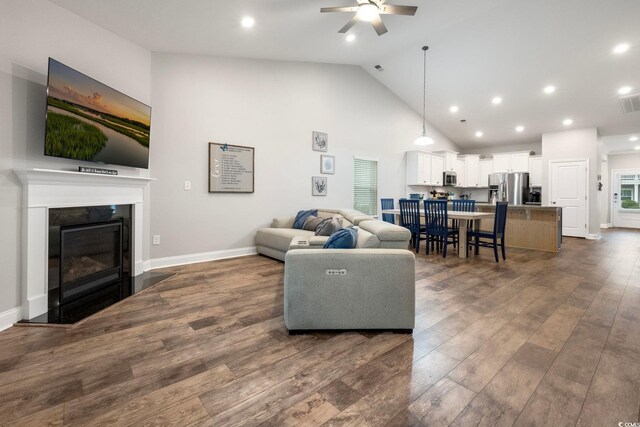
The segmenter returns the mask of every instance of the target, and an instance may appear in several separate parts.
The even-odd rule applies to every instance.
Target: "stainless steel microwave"
[[[443,182],[445,186],[455,186],[457,183],[457,179],[456,172],[452,171],[445,171],[443,174]]]

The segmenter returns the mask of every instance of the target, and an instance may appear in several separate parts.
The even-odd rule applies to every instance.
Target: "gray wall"
[[[316,207],[352,207],[353,155],[379,159],[379,196],[397,198],[405,194],[404,151],[416,149],[412,142],[421,132],[421,117],[361,68],[352,66],[224,58],[153,53],[152,58],[152,88],[154,111],[151,158],[153,176],[158,180],[151,185],[152,211],[152,234],[161,234],[161,246],[152,246],[151,254],[153,259],[254,246],[255,229],[268,225],[273,217],[294,215],[298,210]],[[207,161],[208,141],[255,147],[255,194],[211,194],[207,192],[208,166]],[[311,197],[311,176],[320,175],[320,153],[311,150],[311,134],[315,129],[329,134],[329,154],[336,156],[336,174],[328,176],[328,197]],[[435,129],[430,129],[437,142],[430,150],[457,148]],[[183,191],[184,180],[192,181],[192,191]]]
[[[21,258],[21,209],[22,187],[12,169],[33,167],[76,170],[79,162],[43,157],[47,63],[50,56],[146,103],[150,103],[150,53],[143,49],[47,1],[25,0],[2,0],[0,19],[0,113],[0,225],[0,314],[21,305]],[[139,170],[121,168],[123,174],[139,174]]]
[[[596,128],[588,128],[543,134],[542,141],[542,156],[543,168],[542,173],[543,195],[542,204],[550,204],[549,195],[550,191],[549,180],[549,160],[566,160],[589,159],[589,234],[596,235],[600,232],[600,209],[599,196],[597,188],[597,177],[600,173],[601,167],[601,155],[598,148],[598,133]]]

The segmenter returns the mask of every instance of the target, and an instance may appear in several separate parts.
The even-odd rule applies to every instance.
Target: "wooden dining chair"
[[[427,249],[425,254],[429,255],[429,246],[430,242],[435,243],[436,250],[442,252],[444,258],[446,258],[448,245],[454,243],[454,237],[458,231],[450,228],[448,224],[448,202],[445,200],[425,200],[424,204],[426,231],[427,242],[426,243]]]
[[[381,201],[381,206],[382,210],[390,210],[394,209],[394,199],[392,198],[382,198]],[[383,213],[382,216],[382,220],[389,223],[394,224],[395,224],[395,215],[392,213]]]
[[[420,242],[422,240],[426,240],[425,230],[426,232],[425,225],[421,225],[420,218],[419,200],[403,199],[399,199],[400,215],[400,226],[407,228],[411,233],[411,242],[417,253],[419,252]]]
[[[490,232],[472,230],[468,232],[468,241],[466,245],[468,255],[468,249],[470,245],[474,245],[476,256],[479,252],[479,247],[488,247],[493,249],[496,262],[499,262],[498,247],[501,247],[502,257],[506,261],[505,242],[504,244],[507,213],[508,202],[497,202],[496,204],[493,230]]]
[[[465,200],[462,199],[458,200],[452,200],[452,211],[471,212],[475,212],[475,200]],[[452,229],[459,231],[459,220],[452,220]],[[468,229],[473,229],[473,221],[468,221]],[[454,248],[457,244],[457,234],[454,234]]]

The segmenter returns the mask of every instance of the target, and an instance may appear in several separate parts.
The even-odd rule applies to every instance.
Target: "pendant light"
[[[422,116],[423,120],[423,126],[422,135],[414,141],[414,145],[425,146],[434,144],[434,140],[426,134],[426,53],[428,49],[428,46],[424,46],[422,47],[424,59],[423,78],[423,112]]]

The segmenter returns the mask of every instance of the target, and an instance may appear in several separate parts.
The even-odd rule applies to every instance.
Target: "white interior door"
[[[626,170],[624,171],[615,171],[613,174],[613,190],[611,195],[612,199],[612,224],[614,227],[635,228],[640,228],[640,170]]]
[[[552,205],[556,205],[562,207],[562,221],[563,225],[562,234],[565,236],[580,237],[587,237],[587,211],[588,207],[587,192],[587,183],[588,173],[587,160],[581,161],[550,161],[550,200]]]

